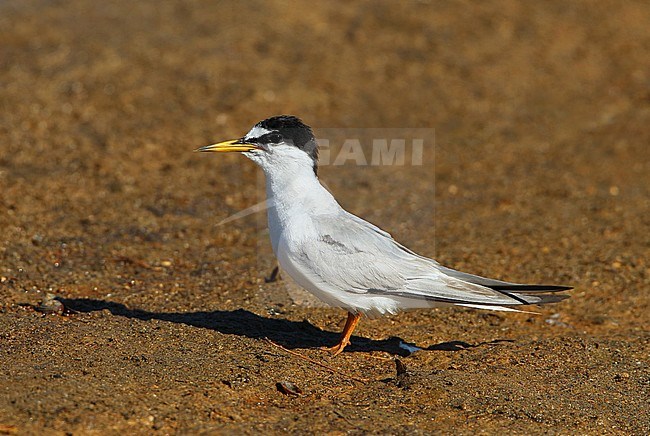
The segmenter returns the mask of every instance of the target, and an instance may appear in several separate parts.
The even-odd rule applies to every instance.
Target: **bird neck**
[[[291,218],[302,215],[322,214],[337,211],[340,207],[334,198],[321,184],[312,167],[301,165],[293,165],[283,168],[276,166],[272,168],[265,168],[267,198],[272,206],[269,210],[269,220],[276,220],[279,225],[286,224]]]

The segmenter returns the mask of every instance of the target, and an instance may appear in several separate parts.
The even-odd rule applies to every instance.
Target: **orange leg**
[[[353,314],[348,311],[348,317],[343,331],[339,343],[332,347],[322,347],[322,349],[331,352],[333,356],[339,355],[350,342],[350,338],[353,332],[361,317],[361,314]]]

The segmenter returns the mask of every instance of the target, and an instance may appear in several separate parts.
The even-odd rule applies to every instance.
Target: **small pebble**
[[[61,315],[65,312],[65,307],[61,301],[57,300],[57,296],[49,292],[45,294],[43,299],[39,305],[35,307],[36,311],[47,314],[52,314]]]
[[[286,381],[282,381],[275,384],[278,391],[286,395],[291,395],[298,396],[302,394],[302,390],[294,384],[292,382]]]

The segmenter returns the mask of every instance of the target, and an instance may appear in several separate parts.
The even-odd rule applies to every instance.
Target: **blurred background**
[[[435,130],[435,150],[425,153],[422,167],[325,166],[319,174],[344,207],[391,232],[402,243],[447,265],[470,272],[514,281],[559,283],[577,286],[572,298],[532,321],[516,315],[503,321],[520,335],[532,337],[585,334],[591,337],[626,336],[647,345],[650,232],[650,6],[645,2],[408,1],[312,2],[274,1],[24,1],[0,1],[0,294],[5,327],[24,345],[58,325],[33,330],[41,318],[25,309],[37,304],[47,291],[66,299],[108,301],[153,312],[234,311],[242,308],[264,317],[307,318],[329,330],[337,330],[339,312],[314,312],[291,301],[283,283],[265,285],[263,279],[274,265],[262,213],[219,227],[217,222],[263,199],[259,169],[241,156],[198,155],[191,150],[206,144],[243,135],[254,123],[276,114],[294,114],[318,129],[410,128]],[[369,323],[358,334],[380,338],[395,334],[422,342],[491,334],[454,327],[476,318],[475,312],[402,315],[397,326],[382,320]],[[71,426],[72,419],[47,410],[40,415],[40,425]],[[136,348],[118,322],[96,318],[102,328]],[[21,409],[6,405],[5,416],[25,416],[32,404],[26,399]],[[14,364],[30,361],[27,348],[15,348]],[[221,337],[234,354],[241,337]],[[443,323],[432,338],[430,322]],[[449,316],[459,316],[453,327],[445,323]]]

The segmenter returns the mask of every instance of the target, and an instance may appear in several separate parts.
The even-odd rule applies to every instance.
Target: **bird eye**
[[[282,142],[283,138],[281,134],[277,133],[271,133],[269,134],[268,134],[266,140],[270,143],[278,144],[278,143]]]

